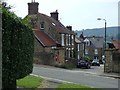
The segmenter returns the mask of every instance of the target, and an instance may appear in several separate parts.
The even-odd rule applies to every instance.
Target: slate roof
[[[78,43],[82,43],[82,41],[78,39],[80,38],[76,37],[75,38],[75,42]]]
[[[68,29],[62,24],[61,23],[59,20],[55,20],[55,19],[51,17],[41,13],[37,13],[36,15],[29,15],[30,17],[37,18],[37,22],[38,21],[40,21],[38,19],[40,18],[45,22],[47,22],[47,25],[51,27],[55,30],[57,30],[55,31],[61,34],[74,34],[74,35],[76,34],[72,31],[71,31]],[[36,25],[35,29],[36,27],[36,29],[33,30],[35,35],[35,36],[40,43],[45,47],[57,46],[61,46],[62,45],[57,42],[59,41],[56,41],[46,33],[44,31],[40,30],[40,28]]]
[[[58,33],[71,34],[76,34],[74,32],[69,30],[62,24],[61,23],[58,19],[58,21],[49,16],[46,15],[41,13],[39,13],[38,12],[37,17],[42,17],[42,19],[44,19],[51,27],[55,28],[55,29]]]
[[[96,48],[103,48],[103,46],[104,38],[102,37],[86,37],[89,41],[90,39],[91,45],[89,46]]]

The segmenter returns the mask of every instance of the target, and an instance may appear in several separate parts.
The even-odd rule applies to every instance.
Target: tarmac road
[[[33,72],[32,74],[39,75],[37,76],[42,76],[44,78],[54,81],[58,81],[68,83],[76,83],[84,85],[86,85],[98,88],[118,88],[118,79],[113,78],[109,77],[100,76],[96,73],[100,73],[100,70],[102,73],[103,69],[103,65],[102,67],[98,67],[94,66],[90,69],[78,69],[70,70],[58,68],[49,66],[39,65],[34,65]]]

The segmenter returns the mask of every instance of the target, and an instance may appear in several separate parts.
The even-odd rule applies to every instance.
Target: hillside
[[[89,29],[81,30],[76,30],[75,33],[77,33],[77,36],[81,36],[80,35],[83,31],[84,36],[103,36],[104,38],[104,34],[105,30],[104,28],[97,28],[93,29]],[[107,27],[106,31],[107,39],[107,40],[111,40],[111,38],[116,39],[118,39],[118,27],[117,26],[115,27]]]

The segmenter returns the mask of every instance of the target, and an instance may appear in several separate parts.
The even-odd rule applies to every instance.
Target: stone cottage
[[[29,3],[28,4],[28,15],[25,17],[30,20],[29,21],[32,26],[35,37],[35,39],[34,62],[37,63],[43,64],[54,65],[56,64],[59,65],[63,64],[70,59],[74,59],[74,52],[75,44],[74,46],[75,40],[75,34],[72,30],[72,26],[67,26],[65,27],[59,20],[59,14],[57,10],[55,12],[51,12],[49,16],[42,13],[39,13],[38,10],[39,3],[34,1],[33,1]]]

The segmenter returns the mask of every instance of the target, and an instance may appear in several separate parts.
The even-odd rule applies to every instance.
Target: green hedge
[[[10,83],[10,80],[14,80],[19,79],[24,77],[30,73],[32,72],[33,64],[33,59],[34,45],[34,41],[32,29],[28,27],[25,23],[23,23],[22,19],[18,18],[15,14],[11,12],[7,9],[6,8],[2,8],[2,73],[3,85],[7,86],[7,83]]]

